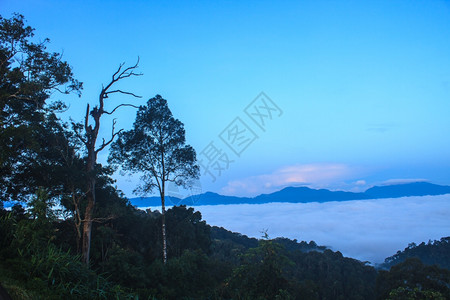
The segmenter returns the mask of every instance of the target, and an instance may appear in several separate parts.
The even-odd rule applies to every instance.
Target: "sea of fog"
[[[450,236],[450,194],[437,196],[411,197],[319,203],[280,203],[194,206],[195,210],[199,210],[208,224],[223,227],[231,231],[242,233],[250,237],[261,237],[263,231],[267,230],[270,238],[280,237],[308,241],[314,240],[318,245],[324,245],[335,251],[340,251],[345,256],[380,264],[385,258],[394,254],[399,250],[403,250],[411,242],[419,243]],[[161,207],[149,207],[154,210]]]

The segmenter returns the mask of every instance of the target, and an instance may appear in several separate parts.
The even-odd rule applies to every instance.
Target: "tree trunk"
[[[86,211],[86,219],[83,225],[83,229],[82,250],[82,258],[83,262],[87,265],[89,265],[90,259],[89,261],[90,255],[91,234],[92,226],[92,220],[89,220],[88,214],[92,210],[87,208]]]
[[[86,196],[87,200],[87,205],[85,211],[83,222],[83,226],[82,253],[82,259],[85,264],[89,266],[90,258],[91,235],[92,229],[93,215],[96,197],[95,196],[96,174],[94,174],[96,161],[97,157],[95,147],[95,143],[97,136],[99,130],[95,131],[94,139],[92,139],[88,145],[93,145],[90,147],[88,147],[88,155],[86,168],[88,177],[87,192]],[[96,123],[96,128],[99,128],[99,117],[98,119],[94,116]]]
[[[74,207],[73,212],[73,220],[76,233],[76,244],[77,248],[76,253],[79,254],[81,253],[81,243],[82,235],[81,230],[82,222],[79,205],[79,199],[81,199],[82,198],[77,198],[74,185],[72,185],[71,188],[71,197],[72,203]]]
[[[88,203],[85,212],[84,220],[83,224],[83,228],[82,251],[82,256],[83,262],[87,265],[89,265],[90,259],[91,231],[92,233],[92,219],[93,211],[95,203],[95,195],[93,192],[89,192],[87,196]]]
[[[164,190],[162,194],[161,193],[162,212],[162,218],[161,216],[162,224],[162,229],[163,247],[163,263],[166,264],[167,260],[167,242],[166,233],[165,214],[166,210],[165,209],[165,203]]]

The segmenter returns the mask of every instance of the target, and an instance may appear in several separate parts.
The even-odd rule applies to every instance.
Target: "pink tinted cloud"
[[[338,183],[355,177],[357,172],[354,168],[344,164],[332,163],[320,163],[316,164],[309,164],[288,166],[278,169],[271,173],[254,176],[228,182],[226,186],[222,188],[221,193],[226,195],[243,196],[254,196],[265,193],[270,193],[281,189],[287,186],[307,186],[315,188],[329,187]]]

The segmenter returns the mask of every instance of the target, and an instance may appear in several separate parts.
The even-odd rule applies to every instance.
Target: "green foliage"
[[[123,288],[112,284],[102,276],[89,269],[80,262],[80,256],[71,254],[70,249],[64,251],[55,244],[56,227],[57,219],[50,200],[45,190],[39,190],[34,199],[30,202],[30,206],[26,215],[18,208],[10,212],[2,211],[0,219],[0,228],[4,234],[1,239],[2,246],[0,253],[0,274],[4,274],[4,277],[0,277],[0,281],[9,283],[5,285],[11,293],[21,299],[59,299],[63,297],[69,299],[109,299],[117,297],[121,299],[135,299],[129,288]]]
[[[175,206],[167,211],[166,218],[167,229],[170,234],[168,237],[168,247],[169,255],[173,257],[179,257],[186,249],[195,250],[199,249],[206,253],[209,251],[211,243],[210,232],[210,228],[202,218],[200,211],[194,211],[193,207],[187,208],[184,206]]]
[[[346,258],[339,252],[334,252],[330,250],[326,250],[322,252],[311,251],[306,253],[299,251],[292,252],[292,258],[297,266],[293,273],[294,277],[303,285],[306,284],[310,290],[317,294],[320,298],[333,299],[373,299],[375,287],[376,272],[373,267],[367,266],[363,263],[354,259]],[[312,281],[315,284],[311,285]]]
[[[54,112],[65,106],[60,102],[46,104],[52,92],[59,91],[63,93],[80,92],[82,87],[81,83],[74,79],[72,71],[68,63],[62,60],[60,54],[47,52],[46,45],[50,40],[46,39],[39,43],[31,42],[35,32],[30,26],[26,26],[23,15],[16,14],[10,19],[6,19],[0,16],[0,153],[0,183],[3,187],[0,191],[0,200],[10,199],[12,197],[24,196],[30,192],[29,187],[32,177],[23,175],[23,171],[31,164],[37,165],[43,156],[41,154],[41,148],[46,148],[47,141],[42,142],[42,136],[48,137],[49,129],[46,125],[47,121],[54,123],[55,118]],[[30,184],[34,189],[30,193],[35,193],[36,185]]]
[[[230,298],[235,298],[242,297],[242,299],[276,299],[276,297],[283,299],[288,299],[292,296],[286,290],[288,287],[288,279],[287,268],[294,265],[292,261],[287,257],[284,249],[281,245],[270,240],[262,240],[257,248],[250,249],[242,257],[242,262],[239,267],[235,268],[232,275],[227,282],[227,293]]]
[[[122,248],[117,245],[115,245],[109,249],[107,258],[101,265],[102,269],[107,271],[108,279],[118,284],[131,288],[144,288],[148,285],[149,281],[146,276],[143,257],[139,253]]]
[[[180,257],[169,259],[165,265],[159,260],[155,261],[150,267],[150,277],[157,299],[207,299],[216,293],[216,289],[222,279],[219,275],[216,263],[199,250],[196,251],[186,250]]]
[[[134,173],[138,172],[143,173],[142,178],[142,184],[139,190],[144,194],[152,192],[156,187],[163,197],[166,190],[164,190],[165,182],[172,181],[177,185],[187,186],[190,180],[199,176],[199,167],[196,163],[196,157],[195,150],[189,145],[185,145],[185,132],[183,123],[173,117],[166,100],[157,94],[154,98],[149,99],[146,106],[141,106],[137,112],[136,119],[133,125],[133,129],[120,134],[118,138],[112,145],[109,161],[117,166],[119,165],[123,170]]]
[[[0,257],[8,257],[15,254],[10,253],[12,252],[16,252],[11,249],[11,244],[14,240],[14,234],[16,230],[17,224],[17,220],[12,212],[7,212],[3,210],[0,210]]]
[[[60,242],[51,213],[46,210],[45,192],[31,202],[37,205],[29,210],[24,220],[23,213],[2,212],[1,229],[5,232],[12,231],[7,240],[11,241],[9,248],[17,250],[16,255],[4,256],[0,266],[3,274],[7,274],[8,280],[0,278],[10,292],[35,300],[41,294],[46,299],[58,299],[61,295],[69,299],[154,299],[245,299],[376,299],[448,299],[449,271],[415,262],[393,267],[390,272],[380,270],[376,291],[375,286],[376,272],[374,268],[356,260],[343,257],[340,253],[316,247],[313,251],[314,243],[296,243],[282,239],[260,240],[255,248],[252,239],[217,228],[211,228],[201,220],[201,215],[191,208],[175,207],[167,212],[167,220],[179,239],[168,244],[176,249],[165,266],[160,259],[160,238],[159,234],[161,214],[139,211],[132,207],[117,194],[107,192],[101,198],[99,208],[116,213],[117,217],[97,225],[95,230],[94,265],[99,271],[88,270],[70,250],[63,250],[55,244]],[[46,222],[54,225],[35,236],[24,228],[32,228],[35,222]],[[40,248],[27,248],[27,242],[50,234],[58,237],[37,244]],[[18,232],[25,237],[14,241],[15,236],[19,237]],[[289,245],[289,250],[285,248],[285,244]],[[226,249],[219,248],[226,245]]]
[[[440,292],[427,290],[422,290],[418,288],[411,289],[402,287],[400,287],[390,292],[388,297],[387,300],[414,300],[418,299],[427,300],[443,300],[447,299],[447,298],[443,296]]]
[[[291,240],[286,238],[280,237],[274,239],[274,242],[278,243],[284,246],[286,250],[293,251],[298,250],[302,252],[317,251],[325,251],[327,248],[324,246],[318,246],[313,240],[308,243],[304,241],[299,242],[296,240]]]
[[[427,243],[422,242],[421,244],[417,245],[414,243],[409,244],[407,248],[402,251],[398,251],[395,255],[387,258],[384,263],[381,267],[387,269],[394,265],[402,262],[409,258],[417,257],[424,263],[429,265],[433,265],[435,264],[443,268],[450,269],[450,237],[444,237],[439,240],[431,241],[431,240]]]
[[[79,92],[81,88],[81,84],[73,78],[71,67],[65,62],[61,60],[61,55],[57,53],[48,53],[45,46],[49,39],[44,39],[44,41],[39,43],[34,43],[30,40],[34,35],[34,29],[25,25],[24,16],[15,13],[11,19],[5,19],[0,16],[0,57],[2,65],[3,90],[7,87],[9,92],[15,91],[7,96],[19,96],[34,101],[41,108],[44,101],[48,99],[50,93],[56,88],[63,85],[62,93],[69,93],[73,91]]]
[[[234,268],[232,276],[228,279],[225,291],[226,298],[241,299],[296,299],[374,299],[376,271],[372,268],[358,261],[342,257],[341,253],[328,250],[322,252],[321,247],[317,247],[313,250],[302,251],[297,248],[304,248],[307,243],[300,243],[296,246],[291,242],[282,239],[283,244],[288,244],[295,250],[288,250],[278,243],[280,239],[260,241],[259,247],[250,249],[241,258],[241,262]],[[310,243],[311,247],[316,244]]]
[[[439,296],[443,296],[446,300],[450,298],[450,271],[446,269],[442,269],[435,265],[431,266],[424,265],[418,258],[408,258],[405,261],[394,266],[388,271],[380,271],[377,281],[377,291],[378,299],[385,299],[389,297],[393,299],[408,299],[413,295],[417,295],[417,299],[436,299],[434,298],[427,298],[434,294]],[[406,298],[400,298],[404,296]]]

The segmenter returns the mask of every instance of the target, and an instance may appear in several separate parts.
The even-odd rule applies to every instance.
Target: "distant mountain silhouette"
[[[450,186],[445,186],[437,185],[425,182],[413,182],[415,183],[400,184],[381,186],[377,186],[370,188],[363,193],[359,193],[338,191],[332,191],[324,189],[313,189],[306,187],[288,187],[276,192],[269,194],[263,194],[252,198],[246,197],[225,196],[216,193],[208,192],[183,199],[167,196],[166,201],[166,205],[189,205],[193,206],[208,205],[235,204],[259,204],[275,202],[303,203],[314,202],[321,202],[357,200],[387,198],[395,198],[409,196],[442,195],[441,194],[450,194]],[[130,200],[133,205],[138,207],[155,206],[160,206],[160,197],[146,197],[144,198],[131,198]]]
[[[380,186],[376,186],[366,190],[365,194],[372,198],[393,198],[409,196],[416,196],[437,195],[446,194],[450,193],[450,186],[445,186],[437,185],[426,182],[413,182],[415,183],[410,183],[394,185]]]
[[[226,196],[211,192],[207,192],[202,194],[192,196],[182,199],[176,197],[166,196],[165,199],[166,205],[187,205],[189,206],[204,205],[235,204],[251,203],[255,203],[253,198],[242,197]],[[145,197],[131,198],[130,201],[133,205],[138,207],[149,206],[157,206],[161,205],[161,200],[159,196],[153,196],[151,197]]]
[[[306,187],[288,187],[276,192],[270,194],[266,194],[260,195],[254,198],[257,203],[280,202],[291,202],[298,203],[317,202],[340,201],[352,200],[367,199],[366,195],[363,193],[358,193],[338,191],[332,191],[324,189],[313,189]]]

